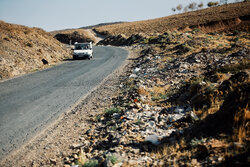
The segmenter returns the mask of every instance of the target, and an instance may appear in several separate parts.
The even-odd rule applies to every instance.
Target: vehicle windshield
[[[90,44],[75,44],[75,50],[86,50],[91,49],[90,46]]]

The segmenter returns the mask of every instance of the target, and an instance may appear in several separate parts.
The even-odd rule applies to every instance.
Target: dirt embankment
[[[137,34],[141,33],[142,34],[151,35],[157,33],[163,33],[169,30],[179,30],[186,31],[192,29],[199,28],[205,32],[209,32],[222,31],[234,29],[243,30],[249,30],[250,8],[250,2],[240,2],[242,3],[237,3],[219,6],[191,12],[184,13],[165,17],[149,20],[135,22],[110,25],[95,28],[95,30],[102,34],[111,35],[116,35],[123,34],[128,37],[133,34]]]
[[[3,21],[0,21],[0,79],[5,79],[24,74],[49,67],[49,66],[60,62],[64,59],[70,55],[70,50],[68,49],[62,44],[58,41],[50,34],[39,28],[31,28],[24,26],[12,24],[9,24]]]
[[[88,29],[72,29],[68,30],[64,30],[54,31],[50,33],[54,36],[54,38],[61,42],[65,44],[74,44],[76,42],[91,42],[96,43],[97,41],[97,40],[94,34]]]

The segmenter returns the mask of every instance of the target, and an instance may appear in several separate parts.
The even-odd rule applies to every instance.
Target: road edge
[[[130,49],[127,47],[114,47],[124,49],[128,51],[128,55],[127,57],[117,69],[116,69],[105,78],[102,80],[100,84],[99,84],[76,102],[76,103],[71,106],[64,112],[59,115],[54,121],[50,123],[42,130],[36,133],[32,138],[28,140],[19,148],[10,152],[7,156],[2,158],[0,161],[0,166],[18,166],[22,165],[27,166],[33,166],[31,161],[35,161],[34,160],[33,158],[26,157],[28,156],[30,151],[35,151],[33,150],[29,150],[33,147],[35,148],[37,144],[38,143],[46,141],[49,144],[51,140],[55,141],[53,140],[55,139],[49,139],[49,134],[53,134],[54,131],[56,131],[59,124],[63,126],[63,121],[67,120],[70,116],[76,114],[79,107],[80,109],[81,107],[86,99],[91,98],[92,94],[102,90],[102,86],[106,84],[108,82],[112,80],[119,80],[119,76],[121,76],[129,67],[132,63],[131,58],[132,58],[136,57],[136,53],[135,53]],[[87,113],[88,117],[92,114]],[[87,127],[84,128],[87,129]]]

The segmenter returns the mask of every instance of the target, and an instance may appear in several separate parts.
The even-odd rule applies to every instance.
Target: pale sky
[[[182,4],[184,6],[192,2],[198,3],[203,2],[205,8],[207,3],[212,0],[0,0],[0,20],[10,23],[25,25],[31,27],[38,27],[43,29],[47,31],[59,30],[69,28],[77,28],[85,26],[92,25],[109,22],[124,21],[135,21],[151,19],[155,18],[162,17],[174,14],[171,8],[175,7],[179,4]],[[236,0],[228,0],[228,2],[233,2]]]

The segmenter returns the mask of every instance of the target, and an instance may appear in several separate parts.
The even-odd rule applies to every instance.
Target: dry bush
[[[250,116],[250,111],[248,105],[243,109],[239,108],[239,112],[235,114],[234,119],[234,131],[233,140],[240,143],[244,143],[246,139],[249,140],[250,134],[250,128],[249,124]]]
[[[216,6],[219,5],[219,2],[208,2],[207,6],[210,7]]]

